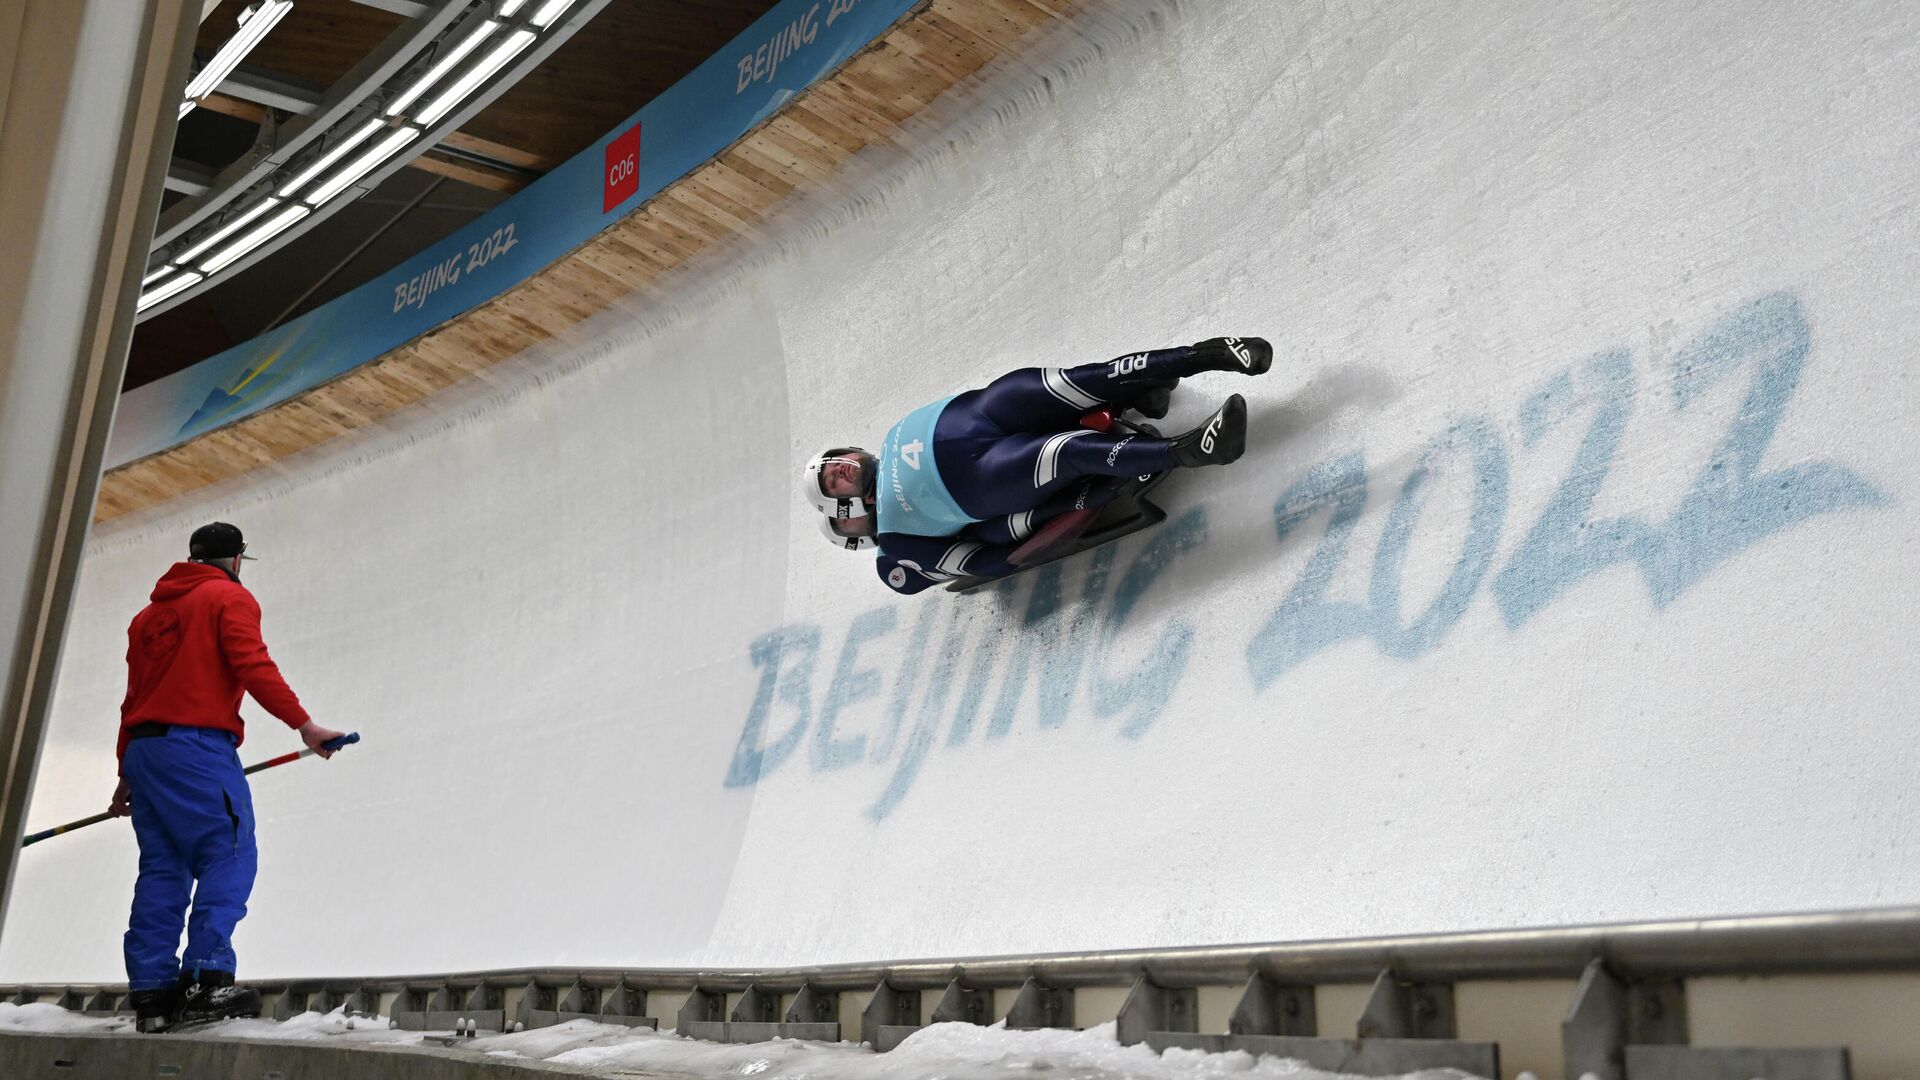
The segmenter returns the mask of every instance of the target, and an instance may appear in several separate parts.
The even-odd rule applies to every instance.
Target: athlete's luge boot
[[[1273,359],[1273,347],[1264,339],[1256,337],[1219,337],[1200,342],[1192,346],[1195,371],[1236,371],[1248,375],[1261,375],[1270,370]]]
[[[1177,465],[1188,467],[1230,464],[1244,454],[1246,442],[1247,414],[1246,404],[1242,395],[1234,394],[1202,425],[1172,440],[1171,453]]]
[[[233,973],[214,970],[200,970],[197,978],[191,974],[183,975],[176,1023],[180,1025],[202,1023],[230,1018],[257,1017],[261,1012],[262,1000],[259,990],[233,986]]]
[[[179,1004],[179,990],[173,986],[160,989],[136,991],[129,994],[129,1003],[136,1013],[136,1030],[145,1033],[162,1033],[172,1027]]]

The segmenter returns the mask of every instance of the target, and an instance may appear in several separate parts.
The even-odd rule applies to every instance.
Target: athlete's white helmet
[[[836,546],[852,551],[862,550],[875,547],[876,542],[871,532],[871,518],[867,515],[844,515],[837,511],[821,518],[820,527],[823,534]],[[855,528],[863,530],[850,535],[840,532],[840,528]],[[858,500],[840,500],[844,502],[858,502]]]
[[[858,447],[839,447],[830,449],[812,459],[803,467],[802,492],[812,506],[822,514],[821,530],[832,543],[848,550],[859,550],[875,546],[872,535],[874,522],[863,520],[871,517],[864,496],[846,497],[830,495],[823,490],[822,471],[829,462],[848,461],[858,466],[862,493],[872,493],[877,463],[872,454]]]

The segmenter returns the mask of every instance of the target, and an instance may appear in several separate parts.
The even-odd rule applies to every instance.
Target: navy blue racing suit
[[[891,430],[876,456],[877,572],[891,588],[906,595],[962,577],[995,578],[1016,570],[1007,557],[1049,519],[1076,508],[1102,506],[1114,499],[1129,479],[1172,469],[1171,440],[1121,432],[1101,432],[1079,426],[1082,415],[1108,406],[1129,407],[1144,393],[1173,386],[1180,378],[1194,373],[1193,350],[1183,345],[1070,368],[1028,368],[1007,373],[986,386],[922,407]]]

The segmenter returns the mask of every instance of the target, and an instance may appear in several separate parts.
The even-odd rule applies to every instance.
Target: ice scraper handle
[[[29,835],[22,839],[22,847],[59,835],[111,819],[114,815],[110,813],[102,813]],[[251,774],[289,763],[314,754],[315,750],[310,748],[274,757],[245,768],[242,773]],[[326,741],[322,744],[329,752],[360,741],[359,733],[347,733]]]
[[[286,764],[316,754],[315,748],[307,748],[300,751],[285,754],[265,760],[245,768],[242,772],[248,775],[267,769]],[[347,733],[324,742],[322,746],[331,751],[337,750],[360,739],[359,733]]]

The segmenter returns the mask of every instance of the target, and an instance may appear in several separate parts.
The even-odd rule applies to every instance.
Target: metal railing
[[[645,1027],[666,1019],[647,1011],[648,993],[684,995],[673,1024],[682,1034],[737,1043],[775,1037],[841,1039],[841,994],[867,994],[856,1037],[884,1051],[930,1021],[1004,1022],[1011,1028],[1074,1027],[1074,990],[1104,987],[1128,989],[1115,1021],[1121,1042],[1280,1054],[1336,1071],[1384,1074],[1447,1066],[1482,1075],[1500,1075],[1498,1043],[1459,1039],[1453,984],[1490,981],[1579,980],[1560,1032],[1569,1077],[1593,1073],[1605,1080],[1727,1080],[1761,1073],[1814,1080],[1845,1080],[1850,1074],[1848,1047],[1706,1049],[1688,1045],[1686,980],[1713,977],[1920,972],[1920,907],[1867,910],[1208,947],[1100,951],[767,968],[514,968],[426,974],[254,980],[283,1018],[311,1008],[387,1013],[405,1028],[508,1030],[585,1018]],[[0,998],[17,1002],[55,1000],[73,1009],[107,1013],[125,1005],[123,984],[0,986]],[[1356,1032],[1324,1037],[1315,1018],[1314,986],[1371,983]],[[1224,1033],[1199,1031],[1199,987],[1244,986]],[[1018,990],[997,1013],[992,991]],[[942,993],[930,1012],[922,1007],[922,991]]]

